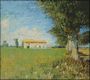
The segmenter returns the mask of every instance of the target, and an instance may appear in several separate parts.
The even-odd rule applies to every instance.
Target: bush
[[[58,61],[58,65],[57,66],[53,68],[53,73],[51,74],[54,74],[53,77],[54,80],[56,78],[57,80],[57,78],[62,79],[89,79],[89,63],[85,62],[82,63],[81,61],[76,61],[73,59],[69,57],[68,57],[66,58],[65,58],[61,60]],[[52,64],[53,65],[55,63],[57,63],[57,61]],[[59,66],[58,68],[56,67]]]

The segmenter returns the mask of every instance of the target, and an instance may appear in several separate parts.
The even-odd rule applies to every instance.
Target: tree
[[[19,47],[19,44],[18,39],[14,39],[16,47]]]
[[[47,0],[49,1],[45,0],[40,0],[40,4],[43,9],[44,9],[48,16],[50,16],[54,21],[54,25],[55,23],[54,27],[49,31],[57,37],[57,40],[60,44],[60,42],[64,42],[65,45],[67,41],[68,45],[70,41],[71,43],[72,41],[76,43],[75,44],[77,48],[76,55],[78,55],[78,44],[79,38],[80,28],[86,28],[90,26],[88,26],[89,24],[89,1],[82,1],[66,0]],[[73,54],[73,52],[71,51],[72,53],[70,54]],[[82,26],[85,25],[87,26]]]
[[[22,47],[24,47],[24,42],[22,42]]]

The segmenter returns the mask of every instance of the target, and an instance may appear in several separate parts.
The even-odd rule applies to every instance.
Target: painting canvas
[[[90,60],[89,55],[90,57],[89,48],[90,43],[89,34],[90,30],[89,23],[89,0],[84,0],[86,1],[80,0],[81,1],[75,0],[0,0],[1,5],[0,6],[1,19],[0,20],[1,23],[0,32],[1,37],[0,42],[0,47],[1,51],[0,60],[1,67],[0,69],[1,73],[0,75],[0,79],[12,79],[10,80],[17,79],[30,79],[56,79],[68,79],[66,80],[71,79],[71,80],[75,79],[90,79],[89,74]]]

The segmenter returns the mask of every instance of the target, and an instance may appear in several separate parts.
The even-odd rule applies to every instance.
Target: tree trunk
[[[78,60],[79,58],[78,53],[78,42],[76,46],[77,46],[76,48],[75,45],[74,41],[72,41],[72,36],[69,36],[68,34],[68,41],[66,47],[68,54],[70,54],[70,55],[73,59]]]
[[[76,43],[76,48],[78,56],[78,58],[80,58],[79,53],[79,43],[78,45],[79,39],[79,35],[77,33],[76,38],[77,42]]]

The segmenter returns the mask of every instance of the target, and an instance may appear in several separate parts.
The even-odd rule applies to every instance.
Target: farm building
[[[27,39],[29,40],[24,40],[22,41],[24,49],[25,48],[46,48],[47,46],[47,42],[44,40],[37,40]]]

